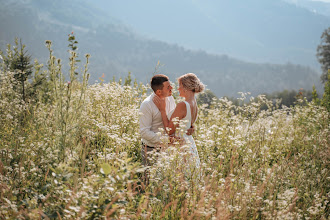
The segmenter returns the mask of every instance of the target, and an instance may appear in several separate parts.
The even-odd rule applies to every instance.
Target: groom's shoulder
[[[153,95],[149,95],[149,96],[145,98],[142,102],[143,103],[150,103],[148,102],[152,101],[151,96]]]
[[[152,101],[151,96],[150,94],[149,96],[142,101],[141,106],[141,107],[145,106],[143,107],[148,106],[149,106],[151,101]]]

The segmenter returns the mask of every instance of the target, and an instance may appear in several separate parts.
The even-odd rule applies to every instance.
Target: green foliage
[[[278,92],[274,92],[270,94],[265,94],[265,97],[269,100],[270,100],[280,108],[282,108],[282,104],[283,105],[287,107],[293,107],[300,102],[298,101],[306,98],[307,103],[308,102],[313,101],[315,97],[317,101],[318,94],[314,86],[312,91],[301,89],[299,91],[291,90],[285,90]],[[233,105],[238,106],[242,106],[248,102],[251,103],[256,101],[252,96],[249,101],[246,96],[251,94],[247,94],[241,93],[241,97],[240,98],[226,97],[225,98],[229,100]],[[265,104],[261,106],[261,110],[265,110],[269,107]]]
[[[53,98],[55,107],[57,110],[56,112],[61,135],[58,140],[60,147],[58,158],[61,161],[65,160],[66,156],[65,152],[70,145],[74,144],[74,139],[67,139],[73,134],[80,136],[80,117],[81,117],[84,104],[84,97],[89,77],[88,71],[88,67],[90,55],[86,53],[86,62],[82,77],[82,81],[80,84],[77,78],[78,73],[76,71],[77,67],[76,63],[80,61],[76,52],[78,43],[75,38],[72,32],[69,36],[68,41],[70,42],[69,47],[72,50],[69,50],[70,55],[69,60],[70,60],[69,81],[66,81],[62,71],[61,60],[56,58],[53,54],[52,46],[52,42],[48,40],[46,41],[46,45],[49,51],[49,57],[48,66]],[[79,89],[79,100],[72,100],[73,91]],[[74,127],[69,126],[70,123],[74,123]]]
[[[324,31],[321,36],[321,42],[319,46],[317,48],[317,56],[321,65],[323,73],[322,72],[321,79],[323,83],[324,83],[329,80],[328,76],[328,72],[330,68],[330,27]]]
[[[7,56],[4,56],[4,58],[3,62],[5,66],[6,69],[7,67],[10,71],[14,72],[14,78],[19,82],[20,86],[15,89],[19,90],[22,95],[22,98],[25,102],[26,98],[26,90],[27,82],[25,82],[29,79],[33,72],[33,66],[31,63],[31,56],[27,55],[27,51],[25,51],[25,46],[20,39],[20,43],[18,43],[18,39],[16,37],[15,42],[15,46],[11,50],[11,45],[7,44]],[[3,52],[0,53],[3,54]],[[37,85],[32,86],[33,87]]]
[[[288,106],[286,107],[295,106],[298,102],[298,100],[303,100],[305,97],[308,102],[312,101],[313,97],[316,96],[317,96],[317,94],[316,90],[311,91],[302,89],[298,90],[300,91],[290,90],[284,90],[280,92],[275,92],[271,94],[266,94],[267,99],[277,101],[275,100],[280,100],[279,104],[280,106],[283,105]]]
[[[0,76],[3,80],[0,82],[3,89],[7,87],[7,92],[5,92],[0,95],[0,99],[6,100],[14,105],[11,109],[16,109],[17,105],[22,109],[18,111],[14,110],[16,115],[16,120],[15,128],[21,130],[17,134],[25,133],[25,126],[30,126],[33,122],[33,116],[36,112],[35,104],[40,103],[44,103],[49,101],[49,89],[46,74],[42,69],[43,65],[39,64],[36,59],[33,66],[31,63],[31,56],[27,55],[27,51],[25,50],[25,46],[22,42],[18,43],[17,37],[15,40],[15,45],[12,50],[11,44],[7,44],[6,56],[1,50],[0,53],[1,58],[0,69]]]
[[[77,45],[78,43],[79,42],[75,40],[74,32],[70,32],[72,33],[68,35],[69,37],[68,39],[69,43],[68,47],[71,48],[72,51],[74,51],[78,49]]]
[[[17,80],[23,83],[30,77],[33,71],[33,66],[31,63],[31,56],[27,55],[27,51],[25,51],[25,45],[23,45],[21,39],[20,42],[19,46],[18,44],[18,39],[16,38],[15,42],[16,46],[14,48],[14,53],[12,58],[8,61],[10,70],[16,72],[14,76]],[[20,49],[17,47],[20,46]]]
[[[321,101],[322,106],[324,106],[330,113],[330,82],[329,80],[325,82],[324,91],[323,97]],[[330,68],[328,71],[328,80],[330,76]]]
[[[78,49],[77,43],[78,45],[78,42],[75,37],[74,32],[72,32],[67,36],[69,36],[68,39],[69,43],[68,47],[70,48],[69,52],[71,55],[69,59],[70,63],[70,79],[72,80],[74,77],[74,75],[78,75],[78,72],[76,71],[77,67],[77,63],[81,62],[82,61],[78,59],[79,54],[75,51]]]
[[[216,95],[210,90],[207,90],[202,93],[198,94],[197,99],[197,100],[198,105],[207,104],[205,105],[211,106],[212,102],[217,99],[218,99]]]
[[[312,95],[312,99],[313,101],[316,105],[320,105],[320,101],[321,102],[319,98],[316,90],[315,85],[313,85]]]
[[[322,66],[322,70],[323,72],[321,76],[322,82],[325,83],[324,88],[324,92],[323,97],[321,101],[321,103],[329,112],[330,110],[330,87],[329,83],[330,69],[330,27],[324,31],[321,36],[321,42],[317,49],[317,55]]]
[[[129,72],[127,77],[125,79],[124,85],[127,86],[131,86],[132,81],[131,72]]]
[[[69,40],[69,44],[68,47],[70,48],[69,52],[71,55],[71,57],[69,58],[71,70],[70,72],[72,72],[76,75],[78,75],[78,72],[75,71],[77,68],[76,64],[82,61],[78,59],[79,54],[75,51],[78,50],[78,45],[77,47],[78,41],[77,42],[76,38],[73,31],[69,34],[68,42]],[[70,77],[72,77],[71,74]]]

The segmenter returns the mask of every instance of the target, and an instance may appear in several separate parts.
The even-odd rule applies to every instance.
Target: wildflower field
[[[133,82],[129,79],[117,82],[88,84],[88,54],[85,68],[80,75],[76,75],[76,53],[71,51],[69,76],[70,82],[65,81],[62,72],[61,61],[53,56],[50,42],[47,42],[50,54],[47,70],[42,71],[37,62],[30,83],[42,76],[46,77],[46,87],[35,92],[33,98],[24,99],[14,72],[8,70],[5,63],[1,63],[0,78],[0,219],[329,219],[329,203],[330,191],[329,162],[330,150],[329,112],[323,107],[301,100],[293,107],[285,107],[259,96],[249,103],[236,106],[226,99],[214,99],[211,105],[200,105],[198,118],[194,135],[201,161],[201,178],[198,182],[186,177],[185,172],[178,161],[183,156],[178,146],[167,148],[172,150],[161,152],[155,165],[150,168],[150,182],[148,186],[144,185],[142,179],[144,168],[141,164],[139,125],[139,105],[150,93],[147,86]]]

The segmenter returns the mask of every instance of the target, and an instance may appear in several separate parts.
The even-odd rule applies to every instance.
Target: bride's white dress
[[[196,145],[192,135],[187,135],[186,132],[191,126],[192,124],[192,117],[190,105],[188,102],[184,101],[186,105],[187,112],[186,116],[180,121],[184,123],[184,124],[180,126],[184,132],[182,132],[178,134],[184,141],[184,143],[182,147],[185,147],[187,154],[186,153],[187,157],[186,160],[188,165],[196,171],[193,171],[199,173],[200,164],[200,160]],[[169,116],[170,117],[172,113],[172,111]]]

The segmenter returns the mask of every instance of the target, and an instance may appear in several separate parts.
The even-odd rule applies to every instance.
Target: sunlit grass
[[[254,102],[237,107],[226,99],[214,100],[211,106],[201,105],[194,136],[201,160],[201,178],[196,177],[183,162],[186,152],[178,146],[167,147],[158,155],[157,162],[150,170],[150,182],[148,186],[144,185],[142,179],[144,169],[141,163],[139,125],[139,108],[142,101],[147,95],[147,86],[141,85],[120,84],[116,82],[95,84],[87,86],[87,69],[83,74],[83,81],[73,80],[69,83],[65,81],[55,57],[51,54],[50,60],[53,60],[47,73],[53,81],[48,101],[41,98],[34,102],[23,102],[19,94],[15,89],[15,81],[12,73],[2,68],[0,74],[0,151],[0,219],[11,219],[61,218],[66,219],[102,218],[107,217],[117,219],[290,219],[329,219],[329,136],[329,113],[323,108],[304,101],[291,108],[280,108],[260,95]],[[260,110],[262,105],[268,105],[268,110]]]

